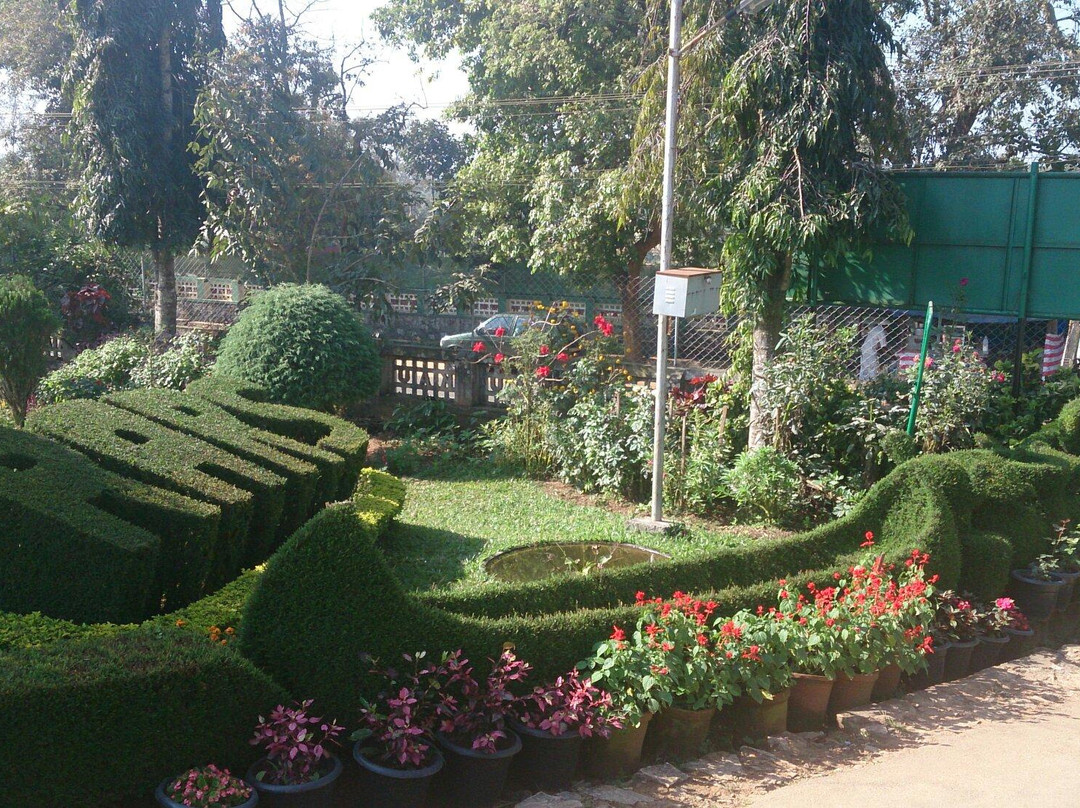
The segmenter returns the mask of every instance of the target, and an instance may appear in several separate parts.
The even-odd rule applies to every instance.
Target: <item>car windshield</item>
[[[522,315],[498,315],[488,319],[481,324],[478,329],[478,333],[494,334],[497,329],[501,328],[505,329],[506,334],[510,336],[518,336],[523,333],[527,326],[529,321],[529,317]]]

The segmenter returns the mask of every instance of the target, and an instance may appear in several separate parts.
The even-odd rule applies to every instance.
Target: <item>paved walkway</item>
[[[837,806],[896,805],[908,808],[1028,808],[1080,808],[1080,784],[1075,775],[1080,762],[1080,646],[1067,646],[1053,651],[1041,651],[1022,660],[840,717],[840,729],[826,733],[790,733],[770,739],[768,751],[744,747],[737,753],[716,753],[677,768],[669,764],[647,767],[625,783],[604,785],[577,783],[574,790],[555,795],[536,795],[517,804],[521,808],[620,808],[803,808],[816,805]]]

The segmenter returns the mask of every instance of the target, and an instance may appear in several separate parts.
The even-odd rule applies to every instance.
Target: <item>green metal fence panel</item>
[[[948,308],[973,313],[1023,316],[1039,319],[1080,319],[1080,172],[979,172],[899,173],[895,175],[904,191],[914,236],[910,244],[878,242],[867,256],[853,257],[839,266],[817,269],[813,284],[815,301],[914,309],[922,308],[931,300]],[[1032,224],[1030,261],[1026,261],[1029,220]],[[1033,206],[1031,188],[1037,188]]]

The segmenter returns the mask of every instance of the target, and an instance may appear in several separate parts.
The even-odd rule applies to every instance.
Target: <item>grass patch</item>
[[[404,511],[380,543],[386,558],[405,589],[413,591],[435,590],[454,591],[474,588],[492,580],[483,570],[483,563],[498,552],[523,545],[564,541],[603,542],[625,542],[652,547],[678,559],[691,557],[715,548],[740,546],[750,541],[751,529],[744,533],[717,532],[694,526],[666,536],[639,533],[628,530],[626,517],[600,507],[571,503],[551,494],[534,481],[471,467],[456,474],[407,478],[408,494]]]

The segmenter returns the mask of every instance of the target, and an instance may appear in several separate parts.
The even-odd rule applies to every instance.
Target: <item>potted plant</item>
[[[444,759],[433,739],[437,694],[430,685],[440,674],[439,666],[425,663],[425,654],[421,652],[414,655],[403,655],[405,662],[412,665],[412,670],[404,675],[392,669],[381,669],[373,660],[370,673],[386,683],[374,702],[364,701],[360,714],[361,727],[351,737],[356,741],[352,755],[360,767],[361,788],[370,808],[420,808],[426,801],[431,781],[444,765]]]
[[[278,705],[265,720],[261,715],[250,744],[263,747],[265,755],[249,768],[246,779],[253,784],[259,795],[260,805],[271,808],[332,808],[335,783],[343,770],[340,760],[329,751],[328,745],[337,743],[336,739],[343,729],[332,721],[309,715],[313,702],[309,699],[289,707]]]
[[[494,803],[505,786],[513,756],[521,750],[521,741],[518,735],[506,726],[506,719],[518,698],[509,688],[527,678],[530,665],[516,658],[511,650],[504,651],[483,682],[476,678],[469,663],[459,650],[445,656],[441,665],[438,686],[442,698],[438,706],[439,726],[436,739],[446,759],[440,787],[442,793],[456,804],[468,806],[486,806]]]
[[[1011,639],[1005,647],[1002,661],[1006,662],[1014,660],[1031,653],[1035,643],[1035,632],[1026,617],[1017,607],[1014,601],[1010,598],[998,598],[995,604],[1006,612],[1009,618],[1009,623],[1003,630]]]
[[[1052,615],[1058,600],[1060,590],[1065,584],[1064,579],[1054,574],[1057,569],[1057,561],[1052,555],[1047,554],[1037,557],[1026,569],[1013,569],[1010,574],[1010,590],[1013,598],[1030,620],[1044,620]]]
[[[978,642],[978,631],[977,616],[969,596],[961,596],[949,589],[940,593],[935,600],[935,623],[938,634],[948,639],[949,647],[944,666],[944,681],[952,681],[968,675],[971,656]]]
[[[159,785],[154,797],[162,808],[254,808],[259,802],[258,793],[245,781],[232,775],[229,771],[212,764],[204,767],[193,768],[175,778],[167,779]]]
[[[923,674],[929,667],[928,659],[933,659],[935,652],[932,636],[934,609],[931,599],[937,579],[936,575],[926,577],[926,566],[930,559],[929,555],[917,549],[911,552],[903,567],[878,593],[873,610],[878,612],[886,646],[879,676],[872,693],[872,701],[880,701],[892,697],[899,687],[901,678],[905,676],[910,680]]]
[[[828,707],[837,673],[842,663],[842,651],[836,626],[836,618],[832,614],[837,591],[835,587],[820,588],[812,582],[807,583],[807,595],[788,590],[782,578],[779,608],[771,607],[768,613],[771,619],[788,621],[794,633],[794,640],[790,650],[793,664],[792,687],[788,702],[788,729],[794,732],[820,730],[826,722]],[[759,606],[758,614],[763,614],[764,610]]]
[[[671,704],[672,698],[665,676],[661,675],[662,665],[659,649],[654,639],[644,628],[653,625],[643,616],[630,636],[621,628],[614,626],[611,638],[597,644],[590,657],[578,663],[577,668],[608,695],[608,700],[602,708],[611,724],[611,730],[607,737],[594,736],[586,741],[586,773],[603,780],[630,775],[639,768],[643,744],[650,721],[664,707]],[[644,601],[644,594],[639,592],[639,600]]]
[[[979,604],[975,609],[978,643],[971,656],[969,671],[974,673],[995,665],[1000,661],[1005,646],[1010,640],[1010,636],[1004,631],[1011,624],[1011,618],[1006,609],[1001,605],[1001,601],[1010,601],[1004,599],[999,599],[988,605]]]
[[[717,629],[731,661],[733,672],[733,688],[738,692],[733,705],[733,721],[736,740],[758,741],[768,736],[783,733],[787,726],[789,696],[794,679],[791,665],[792,651],[797,633],[787,621],[741,611],[729,620],[718,622]]]
[[[733,700],[732,669],[709,621],[718,604],[699,600],[676,590],[671,600],[638,598],[643,610],[643,627],[649,648],[657,652],[657,674],[664,677],[672,701],[653,721],[650,731],[660,751],[678,758],[694,757],[699,753],[717,709]]]
[[[1051,539],[1051,555],[1053,559],[1053,571],[1055,576],[1063,580],[1064,584],[1059,590],[1055,607],[1059,612],[1063,613],[1080,598],[1080,589],[1077,585],[1077,581],[1080,577],[1080,535],[1069,529],[1070,520],[1066,519],[1054,525],[1054,534]]]
[[[619,726],[618,720],[610,717],[611,698],[575,669],[551,684],[535,687],[533,692],[516,703],[510,718],[511,725],[521,739],[522,749],[514,761],[512,773],[520,783],[530,788],[551,792],[569,789],[578,766],[583,739],[591,737],[608,737],[611,728]]]

